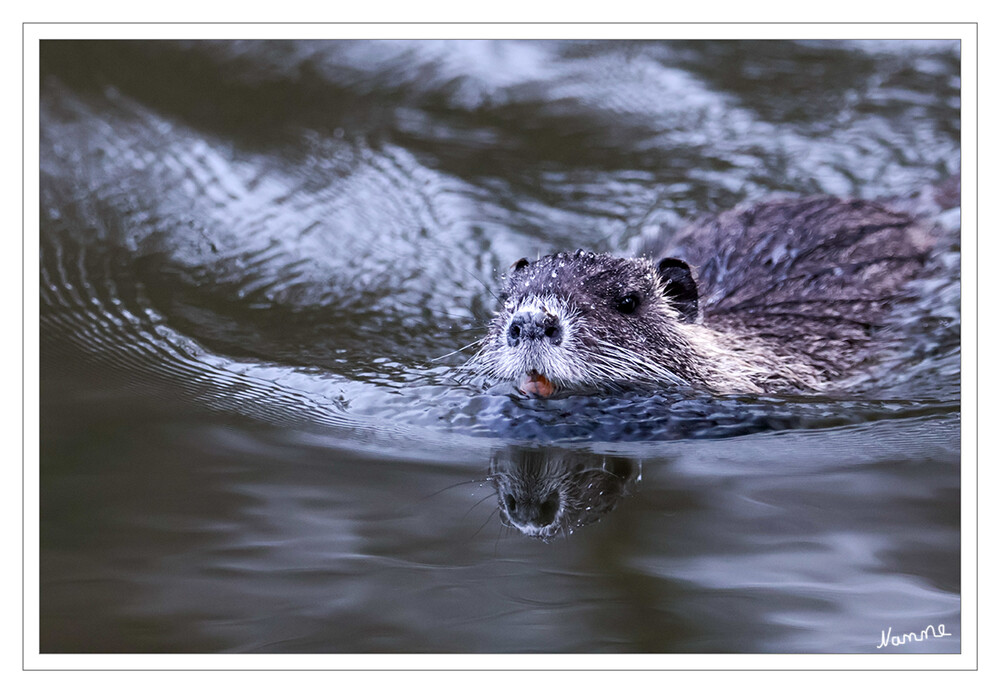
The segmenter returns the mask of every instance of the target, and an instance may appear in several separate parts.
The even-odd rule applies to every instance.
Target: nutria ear
[[[683,322],[696,322],[698,315],[698,294],[697,287],[688,264],[681,260],[674,258],[664,258],[657,264],[657,270],[662,282],[664,295],[670,299],[673,306],[679,311]]]

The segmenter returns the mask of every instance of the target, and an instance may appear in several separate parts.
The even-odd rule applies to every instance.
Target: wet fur
[[[890,308],[905,295],[905,285],[920,274],[935,240],[927,224],[907,214],[870,201],[817,198],[808,200],[775,202],[729,212],[687,227],[662,252],[681,257],[696,268],[705,322],[733,350],[743,345],[747,361],[778,366],[774,378],[753,378],[762,389],[769,390],[775,386],[816,389],[847,374],[866,356],[866,351],[885,324]]]
[[[701,220],[681,231],[665,247],[650,246],[643,257],[627,259],[585,252],[546,256],[532,263],[519,262],[505,278],[504,303],[471,366],[497,380],[515,380],[528,368],[536,368],[563,390],[607,389],[622,385],[689,386],[721,394],[817,390],[848,374],[866,355],[894,303],[903,295],[905,285],[920,273],[934,240],[928,225],[910,214],[876,202],[820,198],[759,204]],[[504,342],[511,315],[525,306],[559,315],[565,324],[565,338],[559,348],[534,344],[514,349]],[[673,299],[668,275],[649,258],[676,257],[688,265],[698,293],[697,305]],[[634,314],[622,315],[614,303],[630,293],[641,299]]]

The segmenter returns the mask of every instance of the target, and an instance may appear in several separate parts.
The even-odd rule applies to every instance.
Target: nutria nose
[[[563,337],[563,330],[558,316],[535,310],[526,309],[518,312],[511,319],[507,332],[507,341],[509,346],[516,347],[522,342],[544,341],[554,345],[560,344]]]

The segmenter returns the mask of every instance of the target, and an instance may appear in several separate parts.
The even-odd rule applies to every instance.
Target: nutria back
[[[687,262],[696,278],[703,324],[721,332],[744,336],[765,342],[776,353],[809,361],[824,381],[842,376],[861,360],[870,341],[884,326],[889,310],[904,296],[906,284],[920,274],[935,240],[927,222],[877,202],[823,197],[762,203],[700,220],[683,229],[661,250],[651,249],[655,257],[672,256]]]

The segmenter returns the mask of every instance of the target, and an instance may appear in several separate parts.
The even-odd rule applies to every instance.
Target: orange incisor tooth
[[[528,395],[534,395],[545,398],[550,397],[556,389],[554,384],[547,378],[539,373],[534,372],[525,375],[519,386],[521,392]]]

